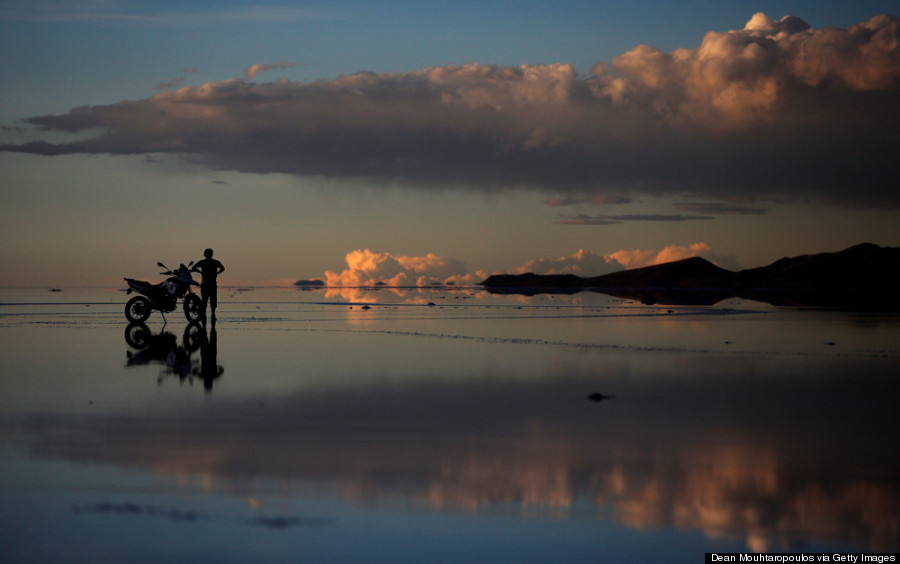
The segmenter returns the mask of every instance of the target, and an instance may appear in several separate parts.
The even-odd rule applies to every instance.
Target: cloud
[[[153,88],[155,90],[163,90],[175,87],[181,84],[186,78],[182,76],[157,83]]]
[[[676,208],[683,211],[687,211],[718,215],[761,215],[766,214],[769,210],[762,208],[757,208],[741,205],[712,202],[683,202],[675,204]]]
[[[326,271],[324,277],[327,287],[364,287],[382,285],[390,287],[403,286],[426,286],[434,284],[447,284],[468,285],[475,284],[488,276],[487,271],[470,272],[463,261],[430,253],[423,256],[403,256],[367,249],[350,251],[345,257],[347,268],[340,272]],[[733,259],[714,253],[708,244],[703,242],[687,245],[672,245],[659,250],[621,250],[606,255],[582,249],[573,254],[550,259],[544,258],[533,259],[521,266],[510,270],[517,273],[532,272],[539,274],[574,274],[585,277],[596,276],[625,269],[636,268],[678,260],[694,256],[701,256],[726,268],[734,268]]]
[[[327,286],[359,287],[379,285],[396,286],[425,286],[437,283],[444,284],[473,284],[488,276],[483,272],[470,274],[464,263],[459,260],[430,253],[424,256],[396,256],[386,252],[380,252],[366,249],[350,251],[345,258],[348,268],[339,273],[326,270],[325,279]]]
[[[191,67],[183,69],[179,72],[182,76],[159,82],[154,87],[155,90],[163,90],[176,87],[183,83],[186,78],[184,75],[199,73],[199,70]]]
[[[231,8],[204,10],[196,11],[186,4],[176,5],[169,11],[159,11],[133,2],[101,1],[58,1],[44,2],[24,1],[0,3],[0,16],[13,20],[57,22],[95,22],[167,26],[190,26],[237,22],[273,22],[278,23],[312,21],[335,17],[336,9],[327,7],[301,7],[255,5],[239,6]]]
[[[393,287],[423,287],[435,284],[475,285],[489,276],[489,272],[481,269],[471,273],[463,261],[430,253],[423,256],[403,256],[381,251],[360,249],[349,252],[345,257],[347,268],[340,272],[326,271],[323,278],[327,287],[352,289],[378,286]],[[584,277],[598,276],[621,270],[649,266],[696,256],[701,256],[724,268],[739,270],[734,258],[714,252],[706,242],[684,245],[672,245],[656,250],[621,250],[608,254],[581,249],[572,254],[553,258],[537,258],[504,272],[519,273],[532,272],[538,274],[573,274]],[[344,296],[353,296],[363,302],[363,293],[351,293]]]
[[[567,206],[583,204],[610,205],[626,204],[632,202],[632,198],[625,196],[619,196],[603,194],[587,198],[562,198],[556,197],[547,199],[544,203],[550,206]]]
[[[705,258],[721,265],[721,261],[706,242],[700,242],[687,245],[672,245],[659,250],[621,250],[611,254],[609,258],[621,264],[627,269],[641,268],[697,256]]]
[[[254,79],[258,73],[274,69],[281,69],[292,68],[298,66],[294,63],[284,62],[283,61],[272,64],[254,64],[243,71],[246,76],[251,79]]]
[[[581,249],[574,254],[553,259],[534,259],[512,271],[516,273],[532,272],[538,274],[573,274],[584,277],[594,277],[621,270],[645,267],[697,256],[703,257],[724,268],[735,270],[739,269],[732,257],[715,253],[707,243],[700,242],[687,245],[671,245],[659,250],[620,250],[606,255]]]
[[[698,220],[709,220],[714,218],[710,216],[692,216],[660,214],[635,214],[591,216],[583,214],[575,215],[560,215],[559,218],[555,223],[565,225],[611,225],[634,221],[671,222],[678,222]]]
[[[667,52],[642,44],[581,76],[568,64],[501,66],[475,63],[428,68],[406,73],[359,73],[306,83],[285,80],[261,84],[235,79],[161,92],[147,99],[75,108],[62,115],[33,116],[23,121],[36,129],[31,142],[1,145],[0,150],[52,155],[80,153],[136,154],[171,153],[214,169],[362,178],[383,182],[401,182],[421,188],[459,186],[483,190],[536,187],[556,194],[560,201],[609,194],[683,194],[719,200],[814,197],[845,204],[898,206],[900,194],[887,179],[900,176],[900,164],[893,149],[900,130],[900,17],[883,15],[844,29],[813,29],[796,17],[777,20],[756,13],[742,30],[706,33],[699,48]],[[59,132],[82,135],[68,142],[50,142],[42,137]]]
[[[532,272],[538,274],[573,274],[585,277],[597,276],[624,269],[624,265],[610,256],[605,256],[594,252],[581,249],[574,254],[553,259],[533,259],[513,272],[520,273]]]

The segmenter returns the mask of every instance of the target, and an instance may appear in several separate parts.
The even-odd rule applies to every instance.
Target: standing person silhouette
[[[205,322],[206,316],[207,303],[211,307],[212,313],[212,319],[215,320],[215,312],[217,305],[217,287],[216,280],[218,275],[226,269],[218,260],[213,258],[213,249],[207,248],[204,252],[204,258],[196,263],[190,271],[201,273],[201,292],[203,312],[202,318]]]

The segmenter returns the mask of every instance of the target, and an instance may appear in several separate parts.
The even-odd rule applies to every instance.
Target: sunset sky
[[[703,2],[491,2],[284,2],[100,0],[0,0],[0,285],[116,285],[123,276],[158,279],[155,263],[197,260],[208,246],[227,267],[220,284],[282,283],[319,278],[334,283],[476,281],[493,272],[572,272],[589,276],[699,254],[730,270],[761,266],[784,256],[838,250],[863,242],[900,247],[900,5],[893,1]]]

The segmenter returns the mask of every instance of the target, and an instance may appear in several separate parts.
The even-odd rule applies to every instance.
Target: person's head
[[[213,255],[213,250],[210,248],[208,248],[204,250],[204,254],[203,252],[205,258],[211,258]]]

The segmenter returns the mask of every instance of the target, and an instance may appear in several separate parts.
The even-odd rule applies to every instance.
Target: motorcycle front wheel
[[[185,315],[188,321],[192,323],[198,321],[201,317],[203,313],[203,306],[202,301],[196,294],[188,294],[184,299],[183,307]]]
[[[152,311],[150,300],[143,296],[135,296],[128,301],[125,308],[125,314],[127,319],[131,322],[136,323],[140,323],[146,320],[150,315]]]
[[[198,323],[189,323],[183,335],[183,348],[189,353],[193,353],[200,349],[205,338],[205,331]]]

